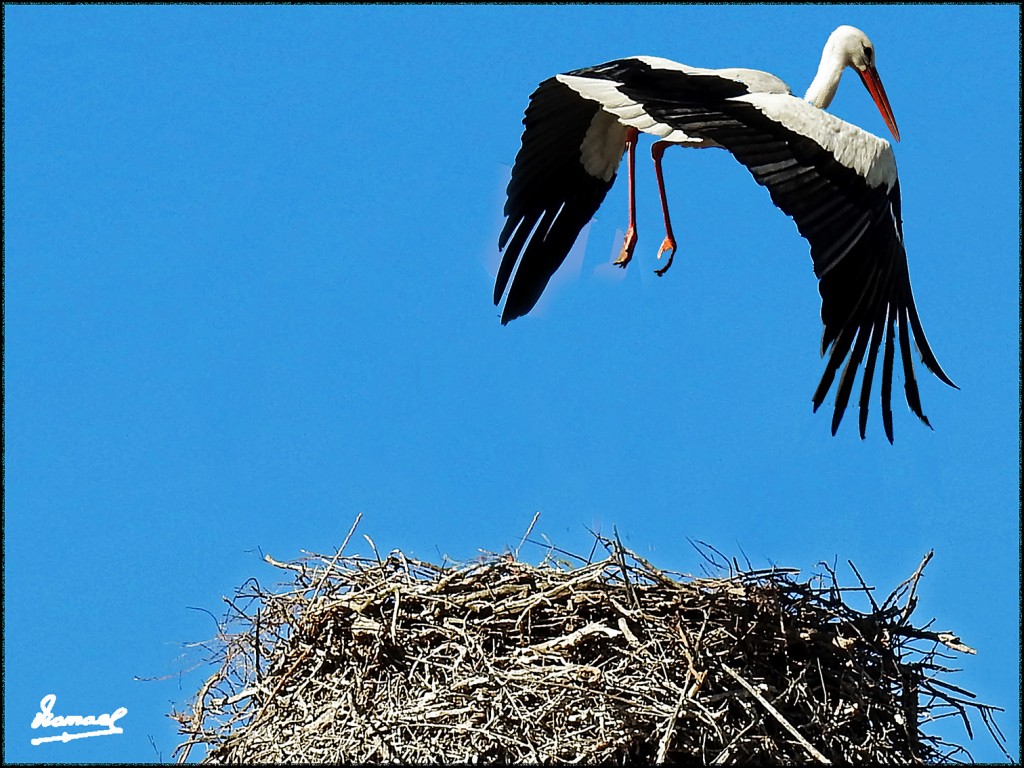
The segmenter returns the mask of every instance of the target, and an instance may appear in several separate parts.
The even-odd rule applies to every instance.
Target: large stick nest
[[[1001,747],[991,708],[943,679],[948,651],[974,653],[954,635],[911,625],[919,579],[929,558],[879,606],[857,573],[858,587],[841,588],[832,569],[801,582],[794,569],[746,570],[701,550],[716,567],[699,579],[660,570],[614,540],[597,537],[604,559],[557,560],[553,547],[540,565],[529,565],[508,554],[459,565],[436,565],[393,552],[388,556],[310,556],[294,563],[267,562],[291,572],[293,581],[284,592],[267,592],[251,579],[235,596],[216,646],[221,668],[202,686],[191,712],[174,714],[188,740],[179,749],[184,761],[194,743],[207,746],[206,762],[524,762],[528,763],[701,761],[709,764],[839,762],[954,762],[967,751],[924,732],[929,722],[957,715],[971,735],[970,710],[979,715]],[[851,590],[867,597],[872,610],[861,613],[846,602]]]

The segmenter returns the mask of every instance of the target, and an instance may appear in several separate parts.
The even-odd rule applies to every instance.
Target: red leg
[[[627,153],[628,187],[629,220],[622,250],[619,256],[613,263],[624,269],[631,259],[638,239],[635,224],[636,213],[635,196],[635,150],[639,131],[635,128],[629,128],[626,136],[625,149]]]
[[[665,150],[674,143],[662,140],[652,144],[652,153],[663,212],[666,232],[666,236],[658,252],[657,258],[660,260],[663,254],[668,251],[668,260],[662,268],[655,270],[656,274],[663,276],[672,263],[677,246],[672,229],[669,214],[666,191],[664,185],[662,169],[662,157]]]

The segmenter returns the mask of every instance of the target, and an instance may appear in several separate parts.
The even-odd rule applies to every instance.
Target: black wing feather
[[[865,362],[862,380],[861,396],[859,402],[859,430],[862,440],[866,435],[866,428],[872,381],[878,353],[883,337],[882,328],[885,321],[885,317],[878,317],[872,327],[870,346]]]

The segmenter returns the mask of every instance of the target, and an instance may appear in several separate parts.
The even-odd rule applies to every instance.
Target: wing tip
[[[501,313],[500,318],[500,322],[502,326],[507,326],[509,322],[521,316],[521,314],[515,314],[510,311],[506,300],[506,304]]]

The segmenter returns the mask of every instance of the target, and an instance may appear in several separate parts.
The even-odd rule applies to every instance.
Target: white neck
[[[846,64],[835,52],[832,46],[826,46],[817,72],[805,95],[804,99],[819,108],[824,109],[830,105],[836,93],[843,70]]]

